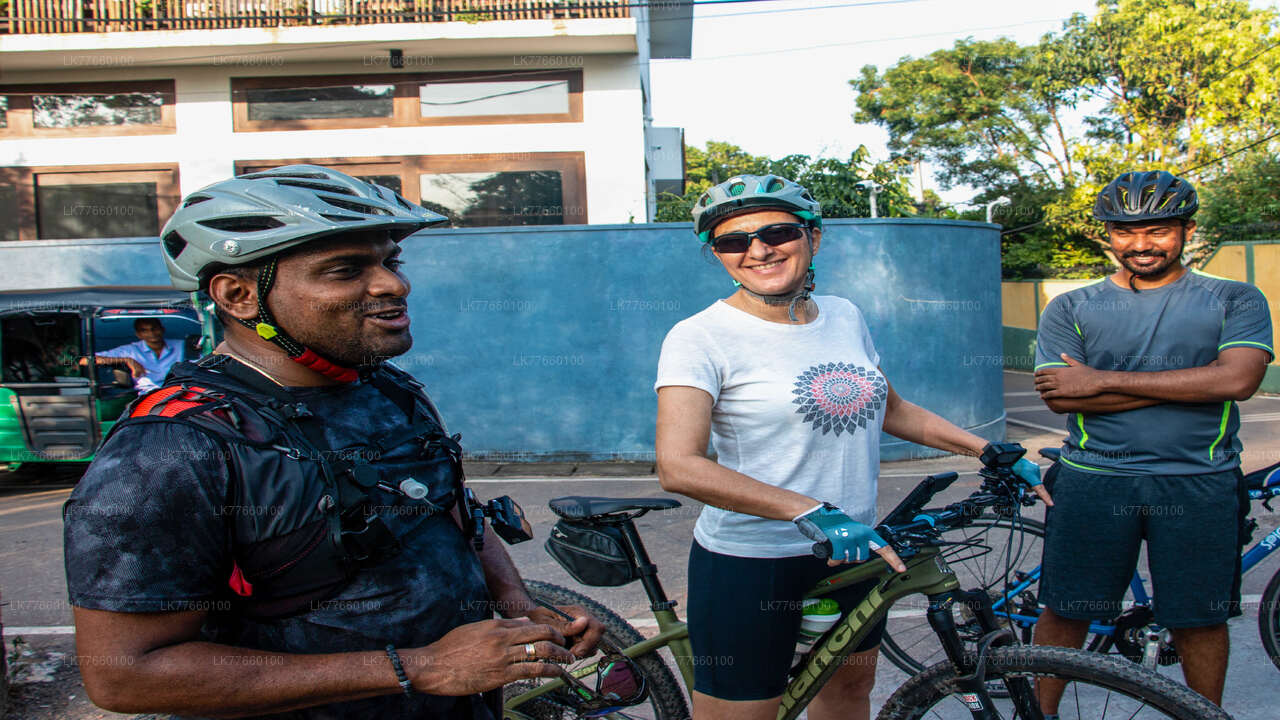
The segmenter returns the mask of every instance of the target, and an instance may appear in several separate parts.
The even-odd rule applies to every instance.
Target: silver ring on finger
[[[536,649],[533,643],[526,643],[524,646],[527,660],[532,661],[536,660]]]

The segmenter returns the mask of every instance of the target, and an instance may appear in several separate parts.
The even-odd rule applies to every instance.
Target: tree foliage
[[[1099,0],[1095,16],[1074,15],[1061,30],[1026,46],[1007,39],[988,41],[963,40],[922,58],[905,58],[883,72],[867,65],[851,83],[858,92],[856,120],[881,125],[890,134],[889,147],[896,157],[924,160],[941,169],[937,179],[943,187],[978,187],[977,202],[1004,195],[1013,199],[1012,238],[1006,238],[1006,268],[1030,273],[1043,264],[1049,272],[1075,272],[1103,260],[1104,232],[1089,213],[1097,193],[1106,182],[1127,169],[1164,169],[1187,176],[1202,189],[1207,224],[1220,229],[1205,237],[1220,242],[1228,229],[1245,224],[1244,207],[1215,209],[1230,196],[1213,187],[1217,181],[1265,174],[1271,138],[1280,132],[1280,111],[1276,107],[1280,79],[1280,31],[1273,8],[1253,9],[1246,0]]]

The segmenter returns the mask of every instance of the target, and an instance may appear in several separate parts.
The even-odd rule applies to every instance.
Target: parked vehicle
[[[211,312],[194,306],[191,295],[168,287],[85,287],[42,290],[0,292],[0,468],[14,470],[26,463],[84,462],[90,459],[126,405],[137,395],[131,376],[121,366],[97,365],[96,354],[136,340],[132,321],[141,318],[159,319],[169,338],[183,338],[187,360],[210,352],[215,342],[216,325]]]

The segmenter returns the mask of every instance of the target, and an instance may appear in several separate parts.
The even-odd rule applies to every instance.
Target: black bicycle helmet
[[[1108,184],[1098,195],[1093,212],[1094,219],[1105,222],[1130,222],[1171,219],[1187,219],[1194,215],[1199,207],[1196,190],[1191,183],[1165,171],[1140,171],[1123,173]]]

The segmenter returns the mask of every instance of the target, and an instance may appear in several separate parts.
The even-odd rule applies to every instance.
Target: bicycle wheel
[[[1069,681],[1059,707],[1059,715],[1062,720],[1121,718],[1131,720],[1231,720],[1229,715],[1189,688],[1118,657],[1064,648],[1029,646],[993,648],[988,655],[986,676],[989,684],[1017,679],[1053,678]],[[969,720],[973,715],[957,694],[955,667],[944,661],[910,679],[891,696],[879,714],[876,720],[917,720],[925,716],[942,720]],[[1016,710],[1011,700],[994,700],[1001,717],[1011,720],[1025,717]]]
[[[1259,627],[1262,643],[1271,661],[1280,670],[1280,570],[1270,580],[1262,595],[1259,610]]]
[[[609,718],[631,718],[647,720],[689,720],[690,716],[680,684],[657,651],[633,659],[643,674],[649,690],[649,697],[645,703],[611,714]],[[555,584],[526,580],[524,585],[533,599],[553,605],[580,605],[605,625],[605,637],[621,649],[643,641],[639,632],[615,613],[587,596]],[[574,720],[578,717],[559,690],[553,691],[515,707],[507,708],[504,718],[508,720]],[[504,699],[508,700],[528,691],[546,679],[520,681],[504,687]],[[596,655],[578,661],[567,667],[572,671],[581,667],[594,666],[600,656]],[[595,686],[594,675],[581,678],[588,686]]]
[[[996,606],[997,617],[1024,642],[1030,642],[1033,621],[1011,619],[1011,617],[1038,617],[1036,594],[1039,582],[1031,582],[1024,588],[1020,588],[1021,575],[1039,566],[1044,534],[1043,523],[1030,519],[1020,519],[1016,524],[1005,518],[982,517],[966,527],[944,531],[943,541],[956,544],[943,548],[942,553],[957,576],[961,589],[985,589]],[[883,655],[906,673],[913,674],[947,658],[926,618],[921,596],[914,596],[898,602],[890,612],[881,645]],[[956,608],[956,625],[961,638],[968,643],[975,643],[984,635],[967,608]],[[1007,597],[1003,596],[1014,590],[1018,591]]]

